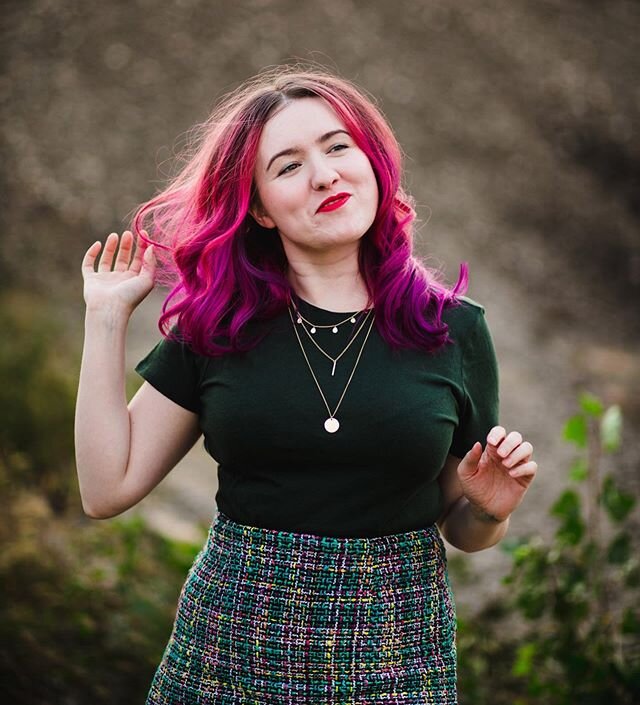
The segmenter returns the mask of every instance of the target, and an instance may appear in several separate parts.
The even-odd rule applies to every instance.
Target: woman
[[[456,703],[455,613],[442,537],[467,552],[497,544],[536,473],[531,444],[498,424],[498,371],[483,306],[464,296],[466,267],[452,291],[412,255],[413,202],[401,187],[401,152],[389,126],[372,102],[351,83],[323,72],[292,67],[264,72],[225,98],[203,127],[195,151],[168,189],[138,209],[132,231],[109,235],[95,272],[101,242],[91,245],[82,263],[88,316],[76,414],[76,455],[83,506],[89,517],[115,517],[144,498],[204,433],[205,447],[219,464],[217,511],[206,542],[190,570],[180,596],[174,627],[146,703]],[[127,322],[133,310],[159,280],[173,284],[158,325],[165,336],[135,368],[146,380],[127,407],[124,395],[124,345]]]

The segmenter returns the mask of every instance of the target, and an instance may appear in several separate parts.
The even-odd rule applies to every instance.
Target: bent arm
[[[145,497],[185,455],[201,435],[197,415],[173,402],[145,382],[127,406],[125,388],[125,340],[129,314],[116,312],[108,313],[87,310],[85,325],[85,338],[75,416],[75,452],[82,504],[85,513],[93,518],[110,518],[127,510]]]
[[[453,546],[465,552],[476,552],[490,547],[498,543],[507,533],[509,522],[509,516],[503,521],[499,521],[488,515],[478,511],[467,499],[463,494],[462,486],[458,478],[457,469],[462,459],[449,455],[438,479],[443,498],[443,508],[437,523],[443,537]]]

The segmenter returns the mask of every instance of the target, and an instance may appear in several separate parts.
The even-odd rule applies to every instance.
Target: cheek
[[[374,171],[366,155],[362,154],[362,160],[359,166],[360,167],[361,179],[363,183],[367,185],[367,190],[377,198],[378,192],[378,187]]]
[[[268,200],[271,206],[271,212],[286,217],[288,213],[300,208],[303,203],[302,197],[299,190],[294,183],[288,183],[282,187],[272,189],[267,195]]]
[[[369,192],[371,201],[376,208],[377,209],[379,198],[379,191],[377,181],[374,174],[372,170],[367,180],[368,194]]]

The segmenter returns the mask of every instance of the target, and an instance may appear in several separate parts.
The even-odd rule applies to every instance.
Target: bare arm
[[[123,234],[114,270],[110,271],[119,238],[114,233],[107,239],[98,270],[94,272],[94,263],[100,249],[97,242],[88,250],[83,261],[86,304],[85,337],[75,414],[75,453],[83,510],[93,518],[107,518],[119,514],[134,505],[150,492],[188,451],[200,435],[197,415],[179,406],[145,383],[127,406],[125,391],[125,339],[129,318],[134,309],[153,287],[154,260],[147,252],[143,257],[140,246],[131,262],[133,236],[128,231]]]
[[[145,382],[127,406],[125,393],[124,350],[126,327],[118,316],[108,317],[87,313],[86,334],[76,408],[75,430],[76,462],[83,508],[92,518],[108,518],[123,512],[143,499],[185,455],[201,435],[197,415],[179,406]]]

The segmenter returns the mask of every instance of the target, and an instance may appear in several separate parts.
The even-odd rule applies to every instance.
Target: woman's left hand
[[[533,449],[532,444],[524,440],[519,432],[513,431],[508,434],[502,426],[494,426],[489,433],[484,451],[480,442],[476,442],[458,465],[457,472],[464,494],[478,516],[488,516],[498,521],[506,519],[521,502],[537,471],[537,463],[531,460]]]

